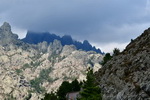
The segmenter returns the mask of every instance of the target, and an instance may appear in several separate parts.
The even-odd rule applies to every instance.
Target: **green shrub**
[[[57,92],[57,93],[59,100],[66,100],[66,94],[69,92],[73,92],[80,91],[81,85],[77,80],[76,78],[75,80],[70,83],[68,81],[64,81],[59,88]]]
[[[114,48],[113,52],[113,56],[116,56],[120,54],[120,50],[118,48]]]
[[[30,68],[31,66],[27,63],[23,65],[22,69],[25,70],[26,68]]]
[[[58,100],[58,98],[56,94],[52,92],[49,94],[46,93],[44,99],[41,100]]]
[[[22,70],[20,69],[16,69],[16,73],[18,74],[22,73]]]
[[[106,53],[101,64],[104,65],[113,57],[109,54],[111,53]]]
[[[39,93],[41,93],[45,91],[45,89],[40,86],[40,83],[43,81],[39,78],[35,78],[35,79],[30,81],[31,87],[33,87],[35,90],[36,91]]]

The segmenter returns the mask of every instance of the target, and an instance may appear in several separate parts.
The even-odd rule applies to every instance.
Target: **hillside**
[[[28,44],[23,42],[19,40],[17,35],[12,33],[11,31],[11,27],[8,22],[7,24],[6,21],[0,28],[0,83],[0,100],[5,100],[3,99],[10,100],[40,100],[43,96],[43,94],[47,92],[48,93],[52,91],[56,91],[57,89],[64,80],[71,81],[77,78],[79,80],[84,80],[86,76],[86,71],[88,67],[91,67],[95,69],[101,67],[100,64],[99,64],[103,57],[102,55],[97,53],[93,51],[86,52],[86,51],[79,50],[78,51],[74,45],[67,45],[63,46],[59,40],[54,40],[52,43],[48,44],[47,42],[43,42],[36,44]]]
[[[69,45],[74,45],[77,49],[77,50],[81,49],[85,51],[94,51],[101,54],[105,54],[99,49],[97,49],[93,46],[86,40],[83,41],[83,43],[80,42],[72,39],[72,37],[68,35],[64,35],[63,37],[58,36],[54,34],[50,34],[49,32],[36,32],[28,31],[26,37],[23,39],[21,40],[24,42],[32,44],[38,44],[38,43],[46,41],[48,44],[51,43],[55,40],[59,40],[61,42],[62,46]]]
[[[149,100],[150,98],[150,29],[146,29],[143,34],[138,37],[134,40],[131,41],[131,42],[122,53],[117,56],[115,56],[108,62],[96,73],[95,74],[96,78],[99,83],[102,90],[103,96],[103,100]]]

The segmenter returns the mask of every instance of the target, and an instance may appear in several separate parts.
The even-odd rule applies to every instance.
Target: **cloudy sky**
[[[130,40],[135,38],[139,35],[146,29],[150,26],[150,0],[0,0],[0,25],[5,21],[10,23],[12,27],[13,32],[17,33],[21,39],[26,35],[27,30],[38,31],[48,31],[56,34],[61,36],[65,34],[70,35],[75,39],[80,41],[87,40],[94,45],[98,47],[103,51],[108,52],[112,51],[112,49],[116,47],[122,49],[130,42]]]

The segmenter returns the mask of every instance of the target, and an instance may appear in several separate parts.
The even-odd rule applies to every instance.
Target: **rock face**
[[[131,42],[122,53],[117,56],[115,56],[100,69],[95,75],[102,89],[103,96],[103,100],[149,100],[150,98],[150,29],[146,29],[143,34],[134,40],[131,41]]]
[[[42,32],[44,33],[36,32],[28,31],[26,37],[23,39],[21,40],[24,42],[32,44],[38,44],[38,43],[46,41],[48,44],[53,42],[55,40],[59,40],[61,42],[62,46],[68,45],[72,45],[76,46],[77,50],[81,49],[85,51],[94,51],[101,54],[105,54],[99,49],[97,49],[94,47],[86,40],[82,43],[78,41],[72,39],[72,37],[68,35],[64,35],[63,37],[60,37],[54,34],[50,34],[49,32]]]
[[[47,42],[43,42],[36,44],[38,45],[22,43],[19,39],[18,41],[17,35],[16,35],[11,32],[11,28],[9,24],[7,23],[3,23],[5,24],[1,26],[0,31],[0,36],[3,38],[0,38],[0,92],[0,100],[5,100],[3,99],[10,100],[41,100],[41,99],[46,92],[48,93],[52,91],[56,91],[57,89],[61,84],[64,80],[71,81],[77,78],[79,80],[84,80],[86,76],[86,71],[88,67],[101,67],[100,64],[99,64],[103,57],[102,55],[97,53],[93,51],[87,52],[81,50],[77,50],[75,46],[73,45],[68,45],[62,46],[61,42],[58,40],[54,40],[52,43],[48,44]]]
[[[10,27],[9,23],[5,22],[4,23],[0,28],[0,41],[1,39],[0,44],[3,45],[10,44],[11,42],[11,44],[17,41],[15,40],[19,38],[18,37],[17,35],[12,33],[11,30],[11,25]]]

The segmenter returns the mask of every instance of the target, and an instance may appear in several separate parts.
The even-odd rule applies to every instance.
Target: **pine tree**
[[[57,94],[59,98],[59,100],[66,100],[66,94],[71,91],[72,91],[71,85],[68,81],[64,81],[59,88],[57,92]]]
[[[52,92],[49,94],[46,93],[44,99],[41,100],[58,100],[57,95],[54,93]]]
[[[71,84],[72,92],[80,91],[80,84],[76,78],[74,81],[73,80]]]
[[[106,53],[104,59],[103,57],[103,62],[100,64],[104,65],[113,57],[109,54],[111,53]]]
[[[113,56],[116,56],[120,54],[120,50],[118,48],[114,48],[113,52]]]
[[[86,76],[87,79],[83,85],[83,89],[80,93],[81,97],[80,96],[79,100],[102,100],[101,91],[99,86],[97,86],[95,78],[93,72],[93,70],[89,69],[89,70],[87,74],[87,78]]]

